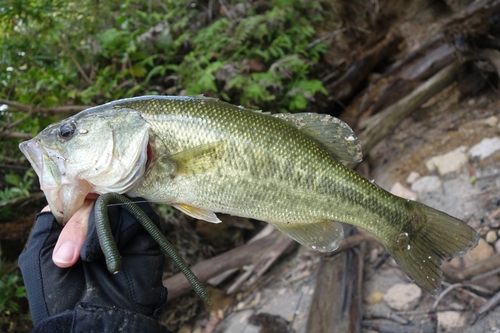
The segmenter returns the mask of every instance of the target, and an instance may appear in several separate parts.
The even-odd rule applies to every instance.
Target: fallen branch
[[[484,314],[493,308],[500,304],[500,292],[497,292],[493,297],[484,304],[478,309],[477,314],[480,316]]]
[[[288,242],[289,238],[277,230],[275,230],[267,236],[221,254],[201,262],[191,267],[193,273],[197,276],[200,281],[204,282],[225,272],[235,268],[240,269],[244,266],[256,263],[263,255],[267,253],[278,244],[284,245]],[[163,284],[169,289],[169,301],[188,293],[192,288],[182,273],[179,273],[163,280]],[[361,233],[345,238],[336,251],[341,251],[356,245],[364,241],[379,241],[376,237],[366,232],[360,230]]]
[[[443,44],[430,51],[423,57],[407,68],[396,77],[390,80],[388,86],[373,104],[368,113],[366,110],[362,110],[363,116],[368,116],[371,114],[375,114],[396,102],[405,96],[422,82],[442,69],[446,66],[453,62],[454,58],[453,47],[447,44]]]
[[[393,130],[399,123],[402,120],[421,105],[455,81],[459,65],[455,61],[433,76],[413,91],[408,95],[379,113],[372,116],[364,120],[365,130],[359,136],[364,156],[370,151],[372,147]]]
[[[376,82],[382,78],[387,77],[397,72],[405,66],[410,63],[422,56],[426,53],[428,49],[433,48],[437,44],[443,42],[443,34],[439,33],[423,43],[423,44],[419,49],[412,52],[404,58],[397,61],[387,68],[387,70],[382,74],[380,78],[375,81]]]
[[[32,200],[36,200],[41,198],[44,197],[44,193],[42,192],[39,192],[31,194],[29,198],[24,197],[20,197],[12,199],[2,202],[0,202],[0,208],[6,207],[6,206],[10,205],[14,205],[19,204],[26,201]]]
[[[281,239],[274,244],[264,255],[259,258],[252,268],[248,270],[237,279],[227,290],[227,294],[233,294],[241,289],[247,290],[253,285],[257,282],[257,281],[278,258],[292,245],[294,245],[294,248],[299,245],[292,239],[287,237]]]
[[[364,256],[364,245],[361,251],[342,251],[330,259],[323,261],[317,276],[316,285],[309,313],[306,329],[307,332],[312,333],[361,332],[361,318],[362,320],[360,285],[362,281],[362,275]]]
[[[256,261],[275,243],[286,236],[276,230],[268,236],[255,242],[244,245],[199,263],[190,268],[200,281],[205,282],[209,279],[223,272],[236,267],[240,268]],[[170,301],[190,291],[191,287],[182,272],[163,280],[163,284],[169,288],[169,300]]]
[[[458,269],[450,265],[445,263],[443,266],[443,273],[452,283],[460,282],[465,280],[469,280],[477,276],[482,275],[482,277],[486,277],[484,275],[489,272],[494,272],[500,268],[500,254],[496,254],[491,257],[477,263],[476,264],[464,269]]]
[[[360,59],[354,62],[343,76],[336,81],[326,86],[326,89],[330,92],[331,100],[344,101],[354,95],[359,87],[365,80],[374,68],[381,62],[388,57],[393,54],[402,38],[399,32],[395,30],[388,33],[385,39],[374,47],[366,52]]]

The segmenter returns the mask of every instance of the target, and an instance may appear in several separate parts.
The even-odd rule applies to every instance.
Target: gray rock
[[[417,199],[417,193],[414,192],[410,190],[397,181],[392,187],[390,190],[391,193],[395,195],[406,199],[415,200]]]
[[[497,232],[494,230],[490,230],[486,235],[486,237],[485,238],[488,243],[492,244],[496,242],[497,238]]]
[[[469,153],[470,157],[476,160],[482,160],[489,157],[493,155],[500,150],[500,137],[493,137],[491,138],[486,138],[482,140],[477,144],[470,148]]]
[[[413,183],[410,190],[419,194],[424,193],[434,192],[440,190],[442,185],[442,183],[439,177],[437,176],[425,176],[421,178],[420,178]]]
[[[431,172],[437,170],[440,176],[444,176],[449,174],[458,172],[463,166],[467,164],[468,158],[466,154],[467,147],[461,146],[454,150],[447,153],[443,155],[435,156],[430,159],[426,162],[427,169]]]
[[[411,185],[417,180],[422,177],[421,176],[418,172],[411,171],[406,180],[407,184]]]
[[[413,284],[396,284],[388,290],[384,296],[384,300],[391,309],[400,311],[413,310],[418,304],[420,300],[422,294],[422,290],[417,285]]]
[[[454,332],[458,328],[464,326],[466,322],[466,319],[462,312],[454,311],[446,311],[442,312],[438,312],[437,314],[438,328],[446,332]]]

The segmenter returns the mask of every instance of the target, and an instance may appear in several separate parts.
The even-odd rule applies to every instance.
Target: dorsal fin
[[[362,159],[362,155],[361,146],[357,137],[353,131],[346,123],[339,119],[325,114],[307,113],[287,114],[289,113],[272,114],[276,118],[282,119],[296,126],[299,130],[315,139],[323,145],[333,158],[347,166],[359,163]]]

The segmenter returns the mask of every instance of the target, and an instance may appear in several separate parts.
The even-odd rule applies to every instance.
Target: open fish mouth
[[[40,187],[44,193],[53,214],[59,223],[65,224],[74,213],[82,206],[86,196],[91,190],[91,186],[87,181],[81,180],[68,180],[65,173],[66,167],[66,160],[61,156],[55,152],[40,145],[36,139],[32,139],[19,145],[20,149],[27,158],[39,177]]]

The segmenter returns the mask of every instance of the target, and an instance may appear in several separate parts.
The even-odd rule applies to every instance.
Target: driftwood
[[[299,245],[292,239],[287,237],[280,239],[274,244],[258,259],[256,263],[236,280],[227,290],[227,294],[233,294],[241,289],[246,290],[256,283],[258,280],[277,259],[291,246],[293,250]]]
[[[203,282],[226,271],[236,267],[240,268],[255,262],[275,244],[286,236],[276,230],[268,236],[252,243],[249,243],[199,263],[191,267],[194,274]],[[191,287],[182,272],[163,280],[164,285],[168,287],[169,291],[169,301],[170,301],[190,291]]]
[[[369,111],[369,114],[375,114],[394,103],[408,94],[412,90],[425,80],[436,73],[443,68],[451,63],[454,59],[453,47],[447,44],[443,44],[425,54],[422,58],[404,70],[396,77],[389,81],[387,88],[369,108],[368,110],[362,110],[362,118],[366,117],[366,111]]]
[[[412,52],[402,59],[398,60],[388,67],[382,75],[381,78],[390,76],[396,73],[400,70],[405,66],[410,64],[426,54],[430,48],[431,50],[443,42],[443,34],[437,34],[425,42],[423,44],[420,48]]]
[[[306,328],[306,332],[313,333],[362,332],[361,323],[362,318],[361,305],[361,290],[364,253],[365,246],[361,246],[362,250],[355,251],[353,250],[343,251],[333,256],[331,259],[323,260],[317,276],[317,280],[315,290],[312,301]]]
[[[326,85],[326,89],[330,92],[330,99],[337,101],[344,101],[352,97],[363,83],[371,72],[377,65],[397,51],[398,44],[402,41],[402,36],[395,30],[388,33],[385,39],[369,50],[358,60],[353,63],[343,76],[333,83]]]
[[[259,239],[206,260],[195,265],[191,268],[194,273],[202,282],[206,282],[211,279],[232,270],[239,269],[246,265],[253,265],[248,274],[244,273],[242,276],[229,291],[234,292],[246,281],[252,277],[251,281],[246,283],[245,286],[247,288],[255,282],[278,257],[292,247],[296,246],[295,242],[277,230],[273,230],[270,234],[263,238]],[[177,274],[163,280],[163,284],[169,288],[169,301],[183,295],[191,290],[191,286],[182,273]],[[366,232],[361,231],[361,233],[345,238],[336,251],[340,251],[357,245],[364,241],[373,242],[378,242],[376,237]]]
[[[363,272],[365,251],[367,242],[380,242],[374,235],[359,229],[357,233],[345,238],[332,258],[323,260],[316,278],[316,285],[307,322],[306,333],[362,332],[362,316],[361,307]],[[353,248],[359,244],[359,248]]]
[[[408,95],[381,112],[368,118],[364,121],[365,129],[359,136],[361,144],[363,150],[363,154],[367,154],[375,144],[392,131],[399,123],[403,119],[433,96],[441,91],[455,81],[458,68],[458,63],[454,62],[433,76],[420,86],[414,90]]]

